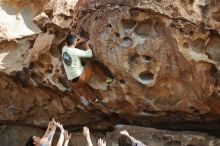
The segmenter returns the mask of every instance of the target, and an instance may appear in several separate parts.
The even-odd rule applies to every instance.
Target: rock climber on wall
[[[78,38],[75,36],[71,34],[66,37],[66,45],[63,47],[62,52],[63,63],[65,72],[68,80],[73,82],[75,86],[81,86],[86,83],[86,82],[89,78],[90,77],[92,72],[92,68],[90,64],[88,62],[84,67],[81,62],[81,58],[89,58],[93,57],[93,54],[91,49],[90,48],[90,41],[87,41],[86,44],[86,51],[76,48],[77,45],[86,41],[86,39],[82,38]]]

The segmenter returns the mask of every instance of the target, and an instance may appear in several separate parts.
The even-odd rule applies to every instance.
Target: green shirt
[[[67,76],[68,80],[73,80],[73,79],[78,77],[82,74],[84,69],[81,63],[81,57],[87,58],[91,58],[93,56],[92,51],[91,49],[87,49],[86,51],[78,49],[79,48],[71,48],[67,46],[64,46],[62,50],[62,56],[64,52],[67,52],[70,56],[72,60],[72,62],[70,66],[67,66],[63,61],[65,71]]]

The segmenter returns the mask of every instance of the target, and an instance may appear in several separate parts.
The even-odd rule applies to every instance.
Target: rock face
[[[35,126],[45,126],[51,116],[66,125],[79,127],[85,124],[90,124],[96,129],[108,129],[117,123],[136,124],[145,126],[152,123],[169,122],[212,122],[220,119],[219,66],[220,60],[219,56],[220,38],[219,34],[220,30],[220,2],[216,0],[190,0],[182,1],[160,0],[76,0],[39,0],[35,1],[15,0],[2,0],[0,4],[0,82],[0,121],[4,124],[8,122],[28,124]],[[62,69],[62,59],[60,54],[66,35],[71,32],[91,40],[94,58],[90,60],[83,60],[87,63],[95,64],[94,70],[99,72],[93,74],[87,85],[81,88],[76,88],[70,93],[63,92],[70,87],[66,82],[65,74]],[[114,79],[111,83],[106,83],[102,76]],[[83,43],[81,48],[85,47]]]
[[[100,10],[89,14],[88,18],[80,27],[87,31],[93,43],[95,55],[97,60],[109,68],[112,74],[116,78],[110,86],[107,97],[109,101],[106,105],[115,112],[120,113],[131,112],[135,114],[146,116],[155,116],[161,113],[166,114],[170,111],[178,111],[182,113],[190,113],[194,119],[198,119],[197,115],[203,115],[209,113],[218,113],[216,108],[210,100],[217,97],[218,75],[218,64],[217,53],[212,53],[218,45],[218,41],[212,41],[218,38],[218,35],[211,32],[196,23],[207,23],[200,19],[202,13],[193,13],[197,19],[192,21],[185,15],[177,14],[182,9],[177,7],[174,9],[169,10],[161,8],[159,13],[156,8],[151,11],[148,10],[150,6],[155,5],[159,6],[165,1],[155,2],[141,1],[143,2],[131,3],[128,2],[127,6],[120,6],[120,2],[115,6],[109,6],[104,7],[104,1],[96,4],[100,6]],[[177,16],[170,18],[175,11]],[[198,3],[193,3],[195,8]],[[168,1],[163,4],[167,5]],[[217,27],[215,30],[218,31]]]

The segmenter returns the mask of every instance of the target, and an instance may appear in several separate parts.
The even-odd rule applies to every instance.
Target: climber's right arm
[[[89,58],[93,57],[93,54],[91,49],[87,49],[86,51],[75,48],[72,48],[68,50],[68,53],[71,55],[80,57]]]

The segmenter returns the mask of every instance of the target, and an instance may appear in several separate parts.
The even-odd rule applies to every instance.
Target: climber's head
[[[71,34],[69,34],[70,35],[67,35],[66,40],[67,46],[70,46],[68,47],[75,45],[76,45],[77,41],[77,37]]]
[[[36,136],[30,136],[30,137],[26,143],[26,146],[34,146],[40,143],[41,138]]]

